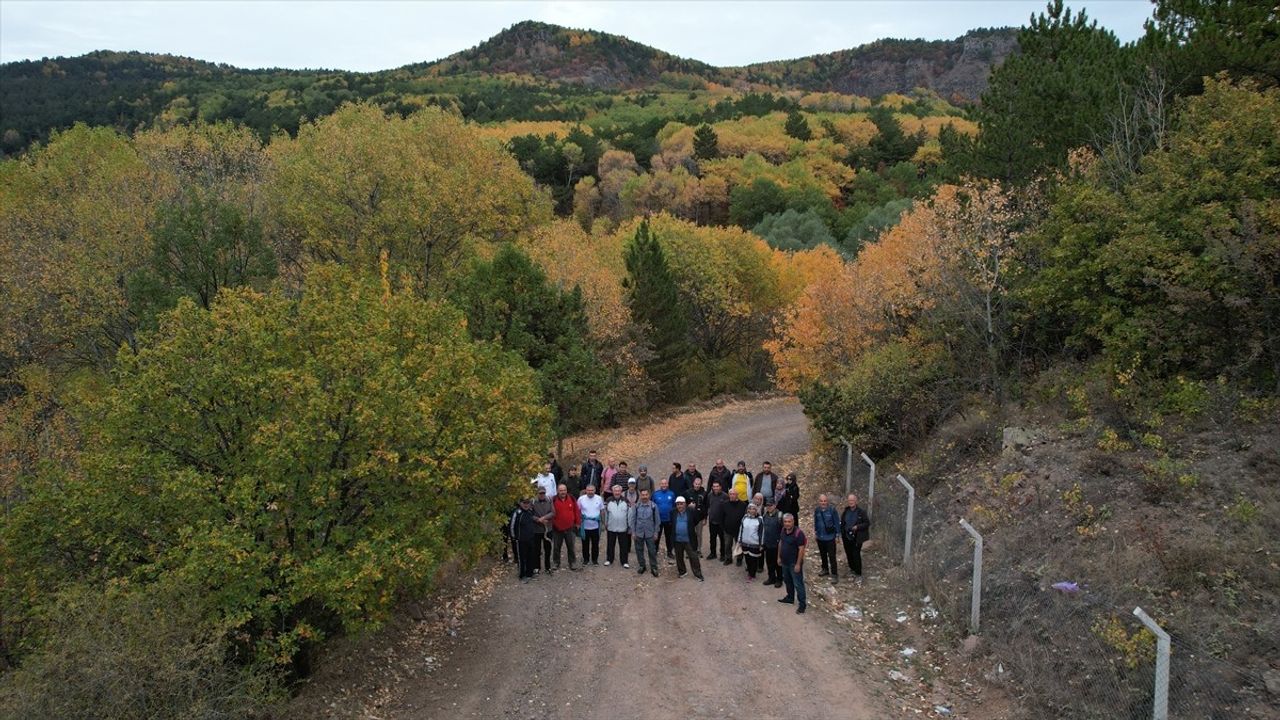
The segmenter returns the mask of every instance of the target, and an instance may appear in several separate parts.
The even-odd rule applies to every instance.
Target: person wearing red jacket
[[[560,570],[561,562],[561,544],[567,544],[567,552],[570,571],[577,571],[581,569],[576,564],[575,539],[578,529],[582,522],[581,512],[576,499],[568,495],[568,490],[566,484],[559,484],[557,495],[553,502],[554,515],[552,521],[553,552],[555,568]]]

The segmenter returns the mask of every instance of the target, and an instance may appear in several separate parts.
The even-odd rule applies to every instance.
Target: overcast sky
[[[100,49],[169,53],[244,67],[330,68],[370,71],[437,59],[475,45],[513,23],[530,19],[621,34],[672,53],[721,66],[790,58],[852,47],[880,38],[952,39],[975,27],[1019,26],[1045,7],[1045,0],[862,2],[339,2],[265,1],[47,2],[4,0],[0,4],[0,62],[81,54]],[[1125,41],[1137,38],[1152,7],[1149,0],[1068,0],[1069,6],[1081,7]]]

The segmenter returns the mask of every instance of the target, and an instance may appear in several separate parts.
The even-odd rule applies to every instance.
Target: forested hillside
[[[884,41],[847,51],[741,68],[720,68],[671,55],[620,36],[524,21],[507,29],[478,46],[446,58],[384,71],[365,73],[324,70],[247,70],[166,55],[103,51],[82,56],[10,63],[0,66],[0,153],[12,154],[77,122],[114,127],[124,132],[194,120],[231,120],[255,129],[264,140],[277,129],[294,135],[303,121],[328,115],[345,102],[366,101],[402,115],[426,106],[441,106],[476,122],[523,120],[580,121],[604,115],[617,104],[646,104],[659,94],[689,94],[686,102],[672,113],[689,114],[703,111],[727,94],[784,93],[798,97],[805,91],[831,91],[873,98],[892,93],[909,94],[921,87],[958,104],[972,102],[986,85],[987,74],[1015,48],[1011,29],[976,32],[954,41]]]
[[[1129,45],[1057,1],[1016,35],[1019,49],[993,73],[978,105],[963,108],[927,87],[881,92],[895,78],[940,77],[1002,58],[1000,32],[973,32],[960,47],[891,42],[811,61],[715,70],[611,36],[526,23],[447,61],[379,73],[244,71],[187,60],[107,53],[3,67],[5,158],[0,173],[0,716],[262,717],[306,677],[329,638],[367,630],[496,546],[499,518],[557,438],[728,392],[774,389],[797,393],[818,432],[881,457],[902,456],[957,417],[998,418],[1035,397],[1070,408],[1069,433],[1108,454],[1148,448],[1152,492],[1108,511],[1175,520],[1182,497],[1203,491],[1207,515],[1229,505],[1233,524],[1208,526],[1223,554],[1194,571],[1172,569],[1140,588],[1172,633],[1212,627],[1215,652],[1240,662],[1276,664],[1274,555],[1280,504],[1275,483],[1197,485],[1174,428],[1208,419],[1224,427],[1276,421],[1280,391],[1280,65],[1274,14],[1255,4],[1160,0],[1145,38]],[[1101,470],[1081,483],[1068,510],[1086,528],[1117,483]],[[994,532],[1022,521],[984,499],[962,508]],[[1081,557],[1108,552],[1083,531],[1075,548]],[[1148,647],[1125,635],[1110,662]],[[1229,619],[1247,597],[1250,622]],[[1101,536],[1142,549],[1136,538]]]

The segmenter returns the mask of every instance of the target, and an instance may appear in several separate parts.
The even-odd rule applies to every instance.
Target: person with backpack
[[[605,567],[611,565],[615,558],[615,544],[619,551],[618,560],[624,568],[630,568],[629,557],[631,541],[629,520],[630,506],[623,494],[620,486],[614,485],[612,489],[612,496],[606,504],[605,511],[605,522],[607,534],[607,546]]]
[[[728,565],[735,562],[733,555],[733,544],[737,539],[740,529],[742,520],[746,514],[748,503],[740,499],[736,490],[729,490],[729,498],[723,508],[723,523],[722,527],[723,537],[722,560],[723,564]],[[741,565],[743,561],[740,554],[736,559],[736,564]]]
[[[783,583],[782,574],[779,567],[777,556],[782,528],[782,517],[775,503],[766,506],[765,513],[762,517],[763,533],[764,555],[768,576],[765,584],[781,587]]]
[[[841,514],[841,538],[850,570],[857,579],[861,583],[862,571],[861,546],[868,540],[870,519],[866,511],[858,505],[858,498],[856,494],[850,494],[847,498],[846,506]]]
[[[711,489],[705,498],[706,507],[705,512],[707,518],[709,539],[709,551],[705,559],[713,560],[725,554],[723,535],[724,504],[728,501],[728,495],[723,492],[721,482],[713,480],[711,484]],[[721,552],[717,555],[717,545],[721,545]]]
[[[778,549],[778,562],[782,569],[787,595],[777,601],[781,603],[794,604],[798,601],[796,614],[803,614],[806,609],[806,591],[804,583],[803,570],[807,540],[804,533],[798,526],[794,515],[787,514],[783,516],[783,528]]]
[[[699,557],[697,527],[702,518],[696,509],[689,508],[685,497],[676,497],[672,519],[673,533],[675,544],[675,555],[678,577],[683,577],[687,574],[686,567],[686,557],[695,578],[700,581],[704,580],[701,569]]]
[[[517,508],[513,511],[508,524],[509,533],[516,543],[515,557],[518,567],[518,578],[523,582],[528,583],[533,577],[537,554],[536,548],[538,523],[534,517],[531,500],[527,497],[522,497],[519,502]]]
[[[745,560],[748,582],[753,582],[762,562],[763,546],[763,525],[757,506],[749,503],[746,514],[741,523],[738,535],[738,542],[742,549]]]
[[[820,554],[822,568],[819,576],[831,576],[833,585],[838,583],[838,566],[835,547],[835,542],[840,533],[840,518],[836,511],[830,504],[828,498],[825,494],[820,494],[818,500],[818,505],[814,512],[814,530]]]
[[[554,516],[552,521],[553,539],[553,551],[555,567],[558,571],[561,564],[561,544],[567,544],[568,548],[567,552],[570,571],[577,571],[581,568],[576,566],[575,540],[578,529],[582,523],[581,513],[576,500],[569,496],[566,485],[561,484],[558,489],[557,497],[553,500]]]
[[[583,495],[577,499],[581,520],[583,567],[589,563],[593,566],[598,565],[600,526],[603,519],[604,501],[596,492],[595,485],[587,485]]]
[[[659,569],[657,561],[656,540],[661,528],[661,523],[657,506],[650,500],[648,491],[640,491],[638,502],[630,509],[629,518],[632,539],[639,567],[638,574],[643,574],[648,567],[654,577],[659,577]],[[646,553],[648,560],[646,565]]]
[[[674,510],[676,494],[670,490],[667,479],[662,479],[658,490],[652,494],[653,502],[658,506],[660,518],[662,525],[662,533],[658,539],[658,549],[661,549],[662,541],[665,537],[666,543],[666,555],[669,560],[674,560],[673,535],[673,528],[671,524],[671,517]]]

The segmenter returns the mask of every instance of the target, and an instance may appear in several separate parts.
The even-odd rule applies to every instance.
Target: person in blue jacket
[[[840,534],[841,525],[839,513],[830,505],[827,495],[823,494],[818,497],[818,505],[814,512],[814,532],[819,549],[821,560],[821,569],[819,576],[831,576],[833,585],[838,582],[838,563],[836,553],[836,540]]]
[[[660,479],[659,484],[659,489],[654,492],[652,499],[658,509],[663,532],[658,537],[659,552],[664,537],[667,545],[666,553],[668,559],[674,560],[674,528],[672,520],[675,504],[676,494],[671,490],[667,479]]]

